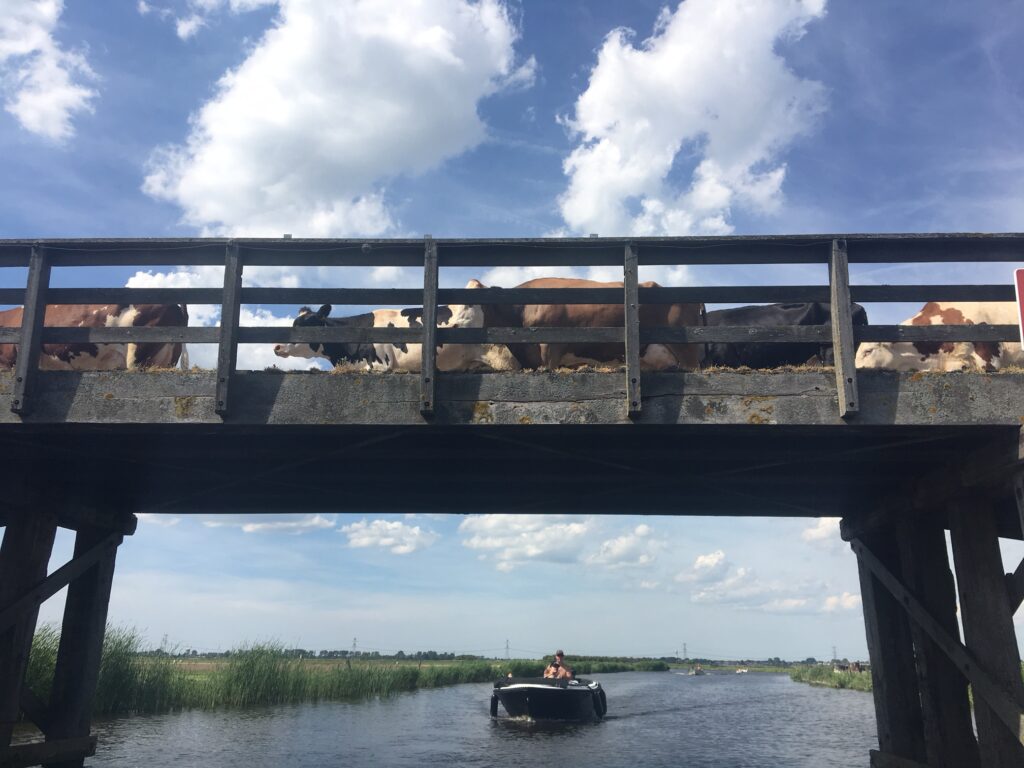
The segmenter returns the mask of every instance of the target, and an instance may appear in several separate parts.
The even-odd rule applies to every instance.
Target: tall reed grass
[[[540,676],[546,663],[528,660],[490,661],[464,661],[442,664],[378,661],[328,662],[293,658],[281,644],[268,643],[245,646],[205,668],[190,660],[144,653],[144,639],[133,629],[107,627],[94,710],[99,715],[166,712],[187,709],[240,708],[263,705],[334,700],[358,700],[426,688],[492,680],[507,676]],[[36,633],[29,662],[28,683],[43,700],[49,698],[60,639],[58,628],[44,624]],[[575,666],[578,673],[585,674],[658,667],[659,662],[626,665],[609,662],[584,662]]]
[[[872,678],[870,672],[835,672],[831,666],[825,665],[801,666],[790,668],[789,673],[792,680],[818,686],[863,691],[868,692],[872,691]]]

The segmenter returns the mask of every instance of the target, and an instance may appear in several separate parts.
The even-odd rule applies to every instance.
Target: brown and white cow
[[[863,368],[880,368],[901,371],[994,371],[1009,365],[1024,365],[1024,356],[1020,343],[1004,342],[967,341],[963,342],[872,342],[860,344],[856,357],[856,366]],[[928,302],[917,314],[899,324],[910,326],[945,325],[1014,325],[1018,322],[1017,305],[1011,302]]]
[[[487,327],[570,327],[577,328],[600,327],[622,327],[624,323],[624,304],[549,304],[527,305],[499,304],[485,305]],[[511,344],[510,349],[523,368],[552,368],[624,361],[624,346],[619,343],[593,344]],[[649,344],[641,352],[641,366],[647,370],[698,369],[703,348],[703,344]],[[703,325],[703,304],[640,304],[640,327],[678,327]],[[603,282],[572,278],[549,277],[531,280],[521,284],[516,288],[623,288],[623,282]],[[643,288],[661,287],[649,280],[638,285]],[[468,287],[483,288],[483,284],[473,280]]]
[[[182,343],[127,343],[123,344],[103,343],[56,343],[43,345],[39,360],[39,368],[45,370],[109,370],[160,367],[174,367],[180,361],[183,367],[187,367],[187,354]],[[48,305],[43,324],[48,327],[122,328],[135,327],[188,326],[187,306],[175,304],[166,305],[144,304],[133,305],[108,304],[104,305]],[[22,325],[23,307],[0,311],[0,327],[13,328]],[[17,359],[17,346],[13,344],[0,344],[0,370],[13,368]]]
[[[275,345],[274,352],[279,357],[325,358],[334,366],[344,363],[363,365],[370,370],[420,372],[422,363],[421,344],[340,342],[312,343],[301,342]],[[293,327],[309,327],[422,328],[422,308],[397,309],[378,309],[364,314],[344,317],[330,317],[331,305],[323,305],[316,311],[303,306],[293,323]],[[437,345],[436,368],[442,371],[463,371],[481,368],[508,370],[519,367],[506,350],[496,345],[464,344]],[[437,307],[437,324],[439,328],[481,328],[484,324],[484,314],[480,305],[451,305]],[[467,287],[476,287],[473,280]]]

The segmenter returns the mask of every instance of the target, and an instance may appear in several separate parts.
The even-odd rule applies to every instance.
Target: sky
[[[351,237],[499,237],[891,232],[1020,231],[1024,228],[1024,2],[1016,0],[941,1],[712,0],[607,2],[524,0],[117,0],[0,0],[0,238],[239,236]],[[423,516],[306,515],[294,514],[250,519],[143,516],[137,534],[121,549],[111,608],[111,621],[138,628],[153,644],[213,650],[268,638],[317,649],[442,650],[529,655],[552,652],[669,655],[744,657],[866,656],[854,557],[838,538],[836,520],[614,516]],[[669,284],[822,284],[824,269],[789,265],[760,268],[644,268],[641,277]],[[360,270],[272,268],[246,269],[247,285],[417,286],[418,273],[383,266]],[[218,286],[219,268],[56,269],[54,285]],[[855,266],[853,283],[1009,283],[1012,265]],[[442,270],[442,285],[461,285],[470,277],[509,287],[539,271],[537,269]],[[244,324],[290,324],[297,307],[246,306]],[[266,345],[240,350],[240,368],[282,364]],[[874,322],[899,322],[917,307],[868,305]],[[216,324],[217,307],[189,306],[193,325]],[[216,351],[193,344],[192,363],[211,365]],[[22,285],[23,270],[0,270],[0,286]],[[70,554],[70,536],[60,535],[53,564]],[[1011,571],[1024,550],[1007,544],[1004,555]],[[43,620],[59,616],[59,596],[44,606]],[[614,279],[612,272],[596,269],[578,274]]]

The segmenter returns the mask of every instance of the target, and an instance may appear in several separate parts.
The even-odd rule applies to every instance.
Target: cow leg
[[[126,370],[135,370],[137,366],[138,354],[138,344],[133,343],[126,344],[125,354]]]
[[[561,366],[562,359],[565,353],[566,345],[562,344],[540,344],[540,357],[541,367],[545,368],[549,370],[553,370]]]

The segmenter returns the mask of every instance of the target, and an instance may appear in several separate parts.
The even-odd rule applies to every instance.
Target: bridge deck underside
[[[440,377],[435,417],[418,414],[418,376],[239,373],[232,388],[233,408],[225,420],[213,413],[213,373],[44,373],[39,376],[32,413],[22,419],[9,413],[10,377],[0,375],[0,475],[11,506],[29,505],[40,488],[80,506],[140,512],[197,513],[366,512],[632,513],[697,515],[856,516],[890,503],[915,480],[954,466],[985,448],[1016,452],[1024,411],[1024,374],[912,376],[870,371],[861,378],[861,413],[848,424],[837,417],[834,374],[826,372],[644,375],[643,413],[631,420],[626,412],[624,374],[493,374]],[[1003,511],[1006,535],[1019,535],[1012,498]]]
[[[913,479],[954,463],[961,456],[1014,436],[1004,428],[951,428],[679,427],[444,427],[410,428],[355,427],[232,429],[192,426],[172,430],[125,426],[5,431],[0,440],[5,457],[1,476],[6,487],[63,488],[62,496],[82,505],[112,505],[138,512],[197,513],[364,512],[629,513],[703,515],[843,516],[861,514],[888,502]]]

